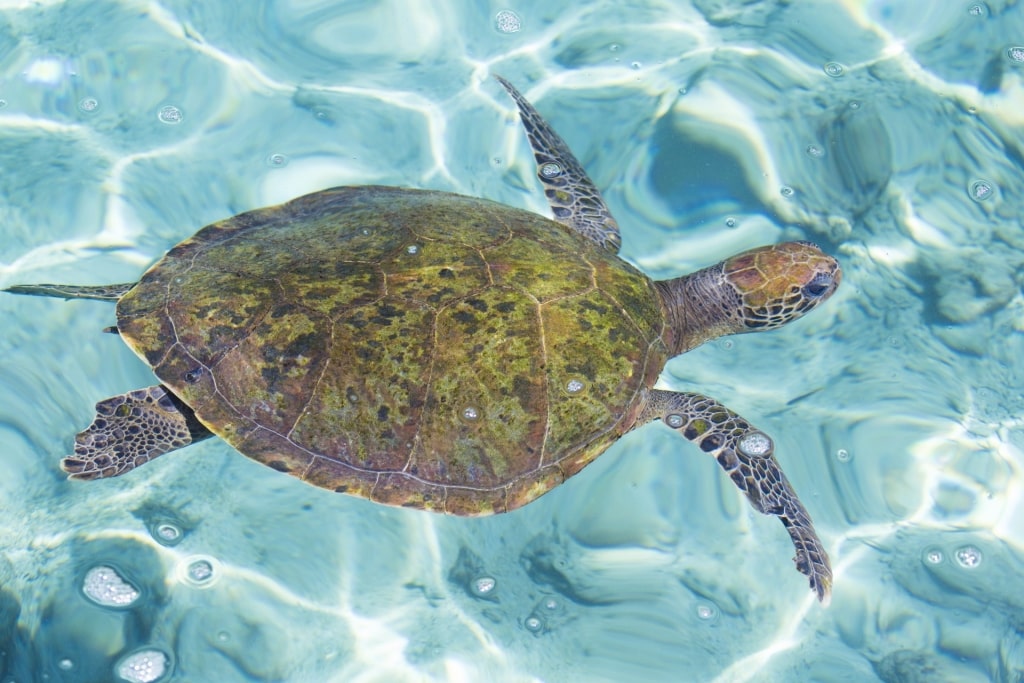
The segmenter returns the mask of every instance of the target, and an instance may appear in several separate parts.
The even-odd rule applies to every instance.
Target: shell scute
[[[288,434],[309,403],[309,398],[325,368],[331,343],[332,326],[326,318],[294,304],[284,303],[276,305],[245,339],[227,353],[211,371],[216,378],[218,392],[226,403],[235,408],[241,416],[281,434]]]
[[[429,483],[403,473],[381,474],[369,497],[376,502],[390,505],[440,511],[444,511],[447,494],[446,488],[440,485]]]
[[[401,218],[391,227],[408,230],[411,237],[410,243],[420,240],[448,245],[464,245],[479,249],[484,249],[507,242],[512,236],[519,220],[508,213],[505,206],[492,202],[482,202],[475,198],[448,194],[449,199],[442,203],[433,202],[416,192],[402,191],[402,195],[393,198],[393,205],[399,214],[407,215],[418,214],[411,222]]]
[[[319,456],[314,458],[302,477],[304,481],[322,488],[370,499],[374,488],[381,476],[378,472],[357,469],[331,458]]]
[[[549,433],[546,462],[557,461],[590,443],[599,432],[620,428],[626,411],[635,401],[639,388],[645,386],[648,351],[647,345],[629,320],[623,317],[614,304],[598,289],[583,294],[556,300],[542,306],[547,363],[548,395],[552,397],[549,414]],[[570,383],[576,383],[577,390],[570,391]]]
[[[537,235],[537,240],[512,240],[486,250],[485,254],[495,283],[519,289],[528,293],[541,302],[585,291],[593,286],[593,270],[590,264],[574,255],[561,239],[553,240],[550,235]],[[565,256],[557,263],[552,263],[552,253]]]
[[[384,295],[386,288],[384,276],[377,265],[362,262],[338,261],[334,263],[298,263],[276,277],[276,282],[281,288],[285,299],[302,303],[303,306],[320,313],[333,321],[352,307],[375,301]]]
[[[386,286],[389,295],[427,303],[436,307],[461,298],[490,285],[490,278],[484,261],[478,249],[471,246],[458,243],[441,243],[420,241],[411,242],[392,253],[382,265],[383,271],[387,273]],[[414,254],[409,252],[415,246]]]
[[[294,426],[291,438],[313,451],[360,468],[399,472],[408,463],[413,442],[418,430],[429,379],[433,340],[422,332],[433,327],[435,315],[429,308],[387,299],[354,309],[335,324],[326,378],[307,389],[308,396],[305,410]]]

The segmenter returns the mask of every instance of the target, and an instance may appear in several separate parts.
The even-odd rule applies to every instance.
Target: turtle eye
[[[817,299],[829,292],[833,285],[834,279],[831,274],[823,273],[817,275],[808,283],[802,287],[802,292],[807,298]]]

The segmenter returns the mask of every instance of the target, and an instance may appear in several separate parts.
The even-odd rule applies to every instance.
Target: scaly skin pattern
[[[89,480],[120,475],[163,454],[190,445],[212,435],[195,418],[191,410],[162,386],[157,385],[106,399],[96,404],[96,416],[92,424],[76,436],[73,455],[62,460],[62,468],[74,479]]]
[[[827,554],[815,531],[809,515],[797,496],[774,456],[774,443],[767,435],[755,428],[743,418],[711,398],[699,394],[653,390],[645,394],[638,424],[658,420],[674,429],[714,458],[729,475],[734,484],[745,494],[754,508],[764,514],[778,517],[788,532],[796,550],[795,563],[798,570],[809,578],[810,586],[823,604],[828,604],[831,595],[832,573]]]
[[[599,192],[564,141],[549,125],[530,103],[505,78],[494,76],[516,103],[536,161],[537,177],[544,186],[545,193],[556,220],[564,223],[587,239],[616,254],[621,244],[619,228]]]
[[[377,187],[332,189],[214,223],[167,253],[116,306],[120,335],[209,429],[249,457],[314,484],[381,502],[467,515],[499,512],[522,506],[572,476],[633,425],[641,391],[653,384],[667,357],[663,310],[651,281],[609,251],[583,240],[555,221],[491,202],[444,193]]]
[[[725,335],[774,329],[802,316],[830,297],[842,281],[839,262],[810,242],[796,241],[755,248],[729,258],[715,265],[676,279],[655,283],[665,301],[671,327],[676,333],[672,354],[681,354],[705,342]]]

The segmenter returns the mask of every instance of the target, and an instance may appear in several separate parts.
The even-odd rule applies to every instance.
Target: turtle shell
[[[642,390],[654,383],[667,357],[663,308],[650,280],[634,268],[553,220],[488,201],[446,193],[382,187],[342,187],[319,192],[212,224],[172,249],[117,303],[118,330],[125,341],[208,428],[246,456],[318,486],[393,504],[469,515],[500,512],[522,506],[576,473],[633,424]]]

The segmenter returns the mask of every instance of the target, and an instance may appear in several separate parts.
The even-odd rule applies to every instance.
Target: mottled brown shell
[[[654,382],[665,360],[663,311],[650,281],[634,268],[549,219],[492,202],[445,193],[378,187],[345,187],[325,191],[214,223],[168,252],[118,304],[118,328],[125,341],[152,366],[159,379],[191,407],[208,428],[250,458],[319,486],[387,503],[469,514],[499,512],[526,504],[580,470],[633,423],[641,390]]]

